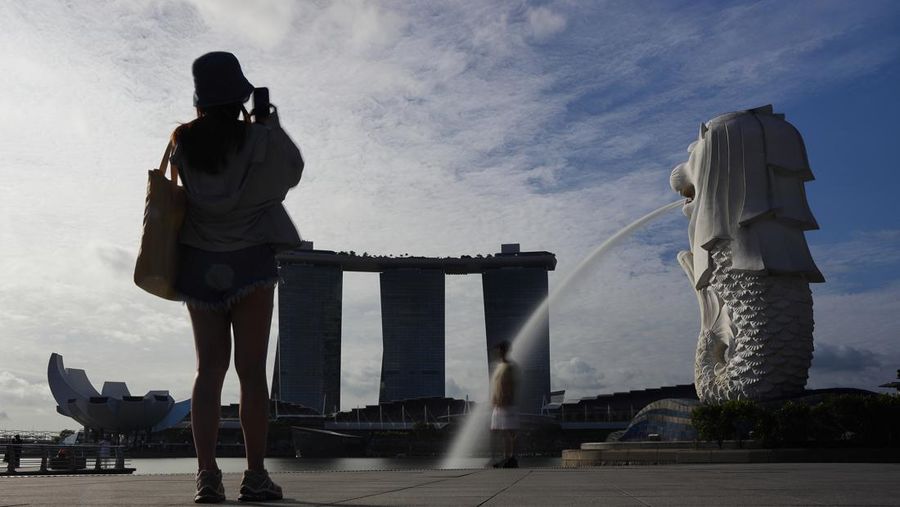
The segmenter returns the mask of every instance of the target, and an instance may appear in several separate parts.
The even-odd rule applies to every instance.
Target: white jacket
[[[271,244],[278,250],[296,247],[300,242],[300,236],[282,204],[289,189],[297,185],[301,177],[304,165],[300,151],[280,125],[277,114],[273,114],[263,123],[254,123],[248,126],[245,141],[240,150],[226,158],[224,171],[213,174],[189,166],[177,144],[169,161],[177,167],[187,194],[187,210],[179,239],[180,243],[209,251],[231,251],[262,244]]]

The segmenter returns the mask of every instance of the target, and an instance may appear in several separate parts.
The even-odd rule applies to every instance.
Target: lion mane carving
[[[796,395],[804,391],[813,354],[813,308],[809,283],[825,282],[809,251],[803,232],[819,228],[807,204],[804,184],[813,179],[801,134],[770,106],[720,115],[701,126],[699,137],[689,148],[689,159],[673,169],[670,182],[673,189],[687,198],[684,211],[689,220],[690,250],[678,253],[678,260],[696,292],[700,308],[701,329],[695,357],[695,384],[699,398],[706,403],[738,399],[768,400]]]

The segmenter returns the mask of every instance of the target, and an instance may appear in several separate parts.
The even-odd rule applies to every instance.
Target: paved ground
[[[900,505],[900,464],[749,464],[745,465],[691,465],[565,469],[376,471],[354,472],[290,472],[273,474],[274,479],[285,487],[286,498],[281,505],[509,505],[695,506]],[[0,477],[0,506],[38,505],[192,505],[193,477],[187,475],[127,476]],[[235,500],[240,478],[239,474],[226,474],[225,485],[232,504],[239,504]]]

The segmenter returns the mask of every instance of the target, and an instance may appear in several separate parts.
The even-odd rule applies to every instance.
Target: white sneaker
[[[218,503],[222,502],[226,499],[222,482],[222,475],[221,470],[200,470],[196,475],[197,491],[193,501],[196,503]]]

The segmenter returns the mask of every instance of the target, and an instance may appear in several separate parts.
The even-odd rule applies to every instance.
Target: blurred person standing
[[[504,340],[494,347],[496,362],[491,379],[491,400],[493,408],[491,419],[491,429],[494,435],[499,435],[503,442],[504,454],[503,459],[494,464],[494,468],[518,468],[518,462],[515,452],[516,434],[520,427],[518,411],[516,405],[516,392],[519,385],[519,367],[508,358],[510,343]]]

